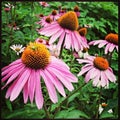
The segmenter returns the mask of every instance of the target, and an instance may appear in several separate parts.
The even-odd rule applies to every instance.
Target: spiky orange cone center
[[[33,69],[44,69],[49,63],[50,58],[50,54],[45,45],[38,43],[30,43],[26,48],[23,53],[21,58],[23,63],[28,67],[32,68]]]
[[[105,38],[105,40],[111,43],[113,43],[117,45],[118,45],[118,34],[115,34],[112,33],[108,34]]]
[[[93,62],[95,67],[101,70],[105,70],[108,69],[109,65],[108,61],[104,58],[102,57],[96,57]]]
[[[58,22],[61,27],[72,31],[77,30],[78,26],[78,19],[75,12],[71,11],[68,12],[61,16],[58,20]]]

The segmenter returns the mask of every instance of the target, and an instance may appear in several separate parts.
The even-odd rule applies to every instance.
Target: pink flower
[[[39,2],[41,6],[46,7],[48,7],[50,5],[46,2]]]
[[[49,41],[50,44],[54,43],[59,37],[58,43],[57,45],[60,50],[60,48],[61,46],[64,41],[64,47],[65,45],[66,49],[70,49],[72,46],[72,50],[74,50],[75,48],[76,51],[83,50],[83,47],[87,48],[89,47],[87,43],[83,41],[77,30],[78,28],[78,19],[75,12],[71,11],[68,12],[63,15],[56,21],[52,23],[46,27],[42,28],[39,30],[37,31],[41,34],[49,37],[51,36],[50,40]]]
[[[30,43],[26,48],[23,53],[21,58],[13,62],[7,66],[3,68],[2,69],[2,82],[6,82],[2,89],[7,86],[11,83],[11,84],[8,89],[6,94],[6,98],[9,98],[10,96],[10,101],[13,101],[19,96],[20,92],[23,92],[23,95],[24,103],[27,103],[29,97],[32,104],[34,99],[39,110],[40,109],[41,109],[43,105],[44,101],[42,90],[41,82],[43,82],[44,81],[50,98],[53,103],[56,103],[58,100],[56,90],[63,96],[66,97],[65,91],[64,90],[64,86],[70,91],[72,91],[74,88],[72,84],[73,81],[73,83],[78,81],[76,77],[68,70],[70,70],[68,66],[61,60],[56,58],[56,57],[50,55],[49,51],[46,49],[45,45],[37,43]]]
[[[51,14],[50,13],[50,18],[54,21],[56,21],[59,17],[60,19],[60,14],[58,14],[56,10],[53,10]]]
[[[105,58],[101,57],[88,56],[86,59],[77,59],[80,64],[82,63],[86,63],[86,65],[82,67],[80,72],[79,72],[78,76],[80,76],[86,73],[85,78],[85,82],[87,83],[91,78],[93,81],[93,85],[96,86],[108,87],[109,83],[109,79],[111,82],[115,82],[116,80],[115,74],[114,76],[112,69],[109,66],[109,64],[107,60]]]
[[[117,52],[118,50],[118,34],[115,34],[111,33],[109,34],[105,37],[105,40],[100,40],[92,41],[88,44],[91,45],[97,45],[98,43],[98,48],[101,48],[106,45],[105,49],[104,53],[105,52],[106,55],[108,52],[112,52],[116,47]]]
[[[5,13],[6,12],[9,12],[10,10],[10,8],[4,8]]]
[[[76,13],[77,17],[80,17],[79,7],[77,6],[74,7],[74,12]]]
[[[48,16],[43,17],[39,22],[35,22],[38,24],[40,24],[40,25],[45,27],[51,24],[53,20]]]

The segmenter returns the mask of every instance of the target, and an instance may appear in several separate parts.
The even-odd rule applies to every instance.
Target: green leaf
[[[114,115],[110,113],[109,113],[106,111],[102,112],[102,114],[100,115],[100,119],[107,118],[114,118]]]
[[[75,99],[80,93],[75,93],[75,94],[71,96],[68,100],[68,104],[69,103]]]
[[[10,101],[11,100],[6,99],[6,104],[9,110],[12,111],[12,105]]]

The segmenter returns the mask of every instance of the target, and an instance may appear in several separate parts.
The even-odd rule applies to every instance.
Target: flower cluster
[[[48,40],[39,37],[35,39],[35,41],[29,43],[25,48],[21,45],[13,45],[9,47],[19,55],[20,53],[20,58],[14,61],[9,65],[2,68],[2,82],[6,84],[2,88],[2,89],[9,85],[10,85],[6,93],[6,98],[10,98],[10,101],[14,101],[20,94],[22,91],[23,95],[24,103],[27,103],[29,99],[32,104],[35,99],[36,106],[37,104],[38,110],[42,108],[44,103],[44,99],[42,85],[41,83],[44,82],[49,96],[51,101],[54,103],[58,102],[58,99],[56,90],[64,97],[66,97],[65,89],[70,91],[74,90],[74,86],[72,83],[78,83],[78,77],[84,75],[85,77],[85,84],[92,80],[93,86],[101,87],[105,87],[109,88],[109,82],[116,83],[116,78],[107,58],[100,56],[93,56],[89,54],[89,50],[91,45],[98,45],[98,49],[106,46],[104,52],[106,54],[113,51],[115,48],[118,52],[118,34],[111,33],[106,36],[104,40],[95,40],[88,43],[86,36],[88,29],[92,27],[89,25],[84,25],[82,28],[79,23],[80,14],[80,10],[78,6],[75,6],[73,10],[67,11],[66,9],[52,10],[50,14],[46,16],[40,13],[39,17],[39,21],[35,23],[41,27],[36,30],[40,36],[44,36],[48,37]],[[85,64],[81,69],[77,76],[77,77],[71,72],[69,67],[60,57],[64,48],[69,51],[71,50],[74,56],[79,64]],[[39,2],[42,7],[46,7],[50,6],[47,2]],[[16,28],[16,23],[15,26]]]

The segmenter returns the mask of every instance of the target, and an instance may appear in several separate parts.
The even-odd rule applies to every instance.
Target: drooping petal
[[[28,80],[24,86],[23,91],[23,93],[24,103],[27,103],[28,99]]]
[[[93,68],[93,66],[89,66],[85,68],[80,71],[77,76],[81,76],[82,75],[88,71]]]
[[[50,38],[49,43],[52,44],[55,40],[56,42],[57,38],[59,38],[63,32],[63,30],[61,29],[58,31]]]
[[[66,97],[65,92],[63,86],[60,81],[56,78],[56,76],[51,73],[51,69],[49,67],[45,69],[47,70],[43,71],[47,73],[45,74],[49,76],[48,77],[55,86],[59,92],[60,94],[61,92],[61,96],[62,94],[65,98]]]
[[[113,45],[112,43],[109,49],[109,52],[112,52],[115,47],[114,43]]]
[[[55,103],[58,101],[56,92],[55,88],[53,84],[49,79],[47,75],[45,74],[43,70],[42,69],[40,73],[42,77],[43,78],[48,91],[48,93],[50,97],[50,98],[54,104]]]
[[[57,75],[57,77],[64,85],[69,91],[72,91],[74,88],[70,81],[67,81],[65,77],[64,78],[63,74],[60,74],[62,73],[57,70],[53,68],[51,68],[52,75],[53,73],[56,77]]]
[[[111,45],[112,44],[108,43],[105,48],[105,54],[107,54],[109,49]]]
[[[30,99],[31,103],[33,102],[35,90],[36,84],[35,80],[36,82],[36,72],[33,68],[33,70],[31,70],[31,74],[30,77],[28,81],[28,86]]]
[[[107,77],[111,82],[115,82],[116,80],[116,78],[114,74],[108,69],[104,71]]]
[[[15,86],[14,87],[10,97],[11,102],[12,101],[16,99],[20,93],[25,84],[28,79],[30,75],[30,70],[26,68],[26,69],[18,80]]]
[[[43,103],[44,99],[43,101],[42,91],[40,79],[40,71],[38,71],[40,70],[36,71],[36,78],[35,83],[36,81],[35,85],[36,84],[35,97],[35,101],[38,108],[39,109],[41,109],[43,105]]]
[[[17,66],[20,62],[21,65],[21,59],[19,59],[13,62],[7,66],[3,67],[2,70],[3,72],[6,68],[7,69],[12,66],[17,64]]]

